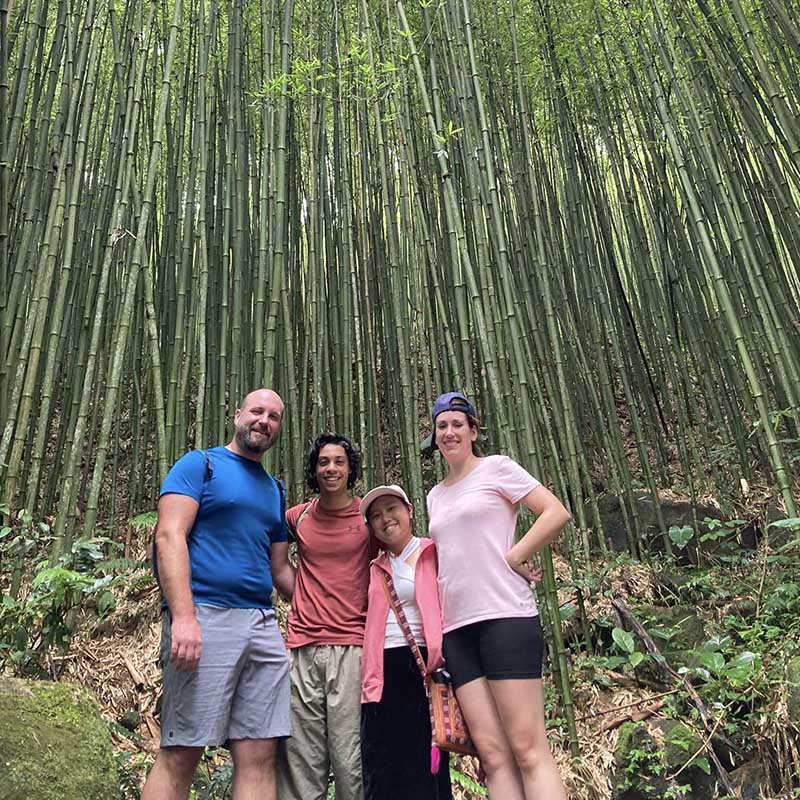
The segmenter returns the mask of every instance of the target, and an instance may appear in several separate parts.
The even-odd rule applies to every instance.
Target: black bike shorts
[[[443,648],[447,671],[451,674],[454,688],[458,688],[481,676],[491,680],[516,679],[540,679],[542,674],[543,648],[543,631],[539,616],[483,620],[456,629],[444,634]]]

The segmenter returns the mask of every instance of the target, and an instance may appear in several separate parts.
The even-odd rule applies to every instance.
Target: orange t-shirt
[[[318,501],[312,501],[298,528],[297,521],[309,503],[298,504],[286,512],[286,524],[298,540],[299,558],[291,610],[289,615],[287,646],[292,649],[309,645],[363,645],[370,561],[377,553],[377,549],[360,513],[360,498],[355,497],[349,506],[336,510],[323,509]]]

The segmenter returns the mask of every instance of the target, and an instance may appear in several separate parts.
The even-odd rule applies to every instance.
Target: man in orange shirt
[[[347,437],[324,432],[314,443],[307,456],[307,484],[319,497],[287,510],[287,527],[298,543],[298,564],[288,626],[287,646],[291,652],[291,713],[293,736],[281,750],[277,775],[279,800],[326,800],[330,771],[334,776],[337,800],[363,800],[360,748],[360,665],[366,615],[370,560],[378,551],[360,513],[360,499],[349,494],[359,475],[360,453]]]

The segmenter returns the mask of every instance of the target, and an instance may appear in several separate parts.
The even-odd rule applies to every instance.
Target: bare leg
[[[549,800],[567,800],[566,792],[547,742],[544,713],[542,679],[509,679],[505,680],[493,680],[488,682],[495,700],[498,712],[522,777],[525,800],[538,800],[543,797]]]
[[[514,757],[510,741],[506,734],[488,681],[482,677],[469,682],[456,690],[456,694],[481,760],[481,764],[486,774],[489,796],[495,800],[526,800],[521,774]],[[551,800],[550,796],[544,794],[539,797]]]
[[[142,791],[141,800],[187,800],[196,768],[205,748],[199,747],[184,747],[176,746],[160,749],[153,767]]]
[[[276,800],[275,775],[275,765],[276,739],[261,739],[259,740],[230,740],[230,748],[234,763],[233,800]]]

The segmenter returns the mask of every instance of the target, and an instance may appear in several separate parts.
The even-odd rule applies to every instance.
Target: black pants
[[[443,751],[439,773],[434,775],[430,773],[431,732],[428,705],[419,669],[409,647],[384,649],[384,686],[381,701],[362,705],[361,735],[361,749],[365,800],[451,800],[448,754]]]

